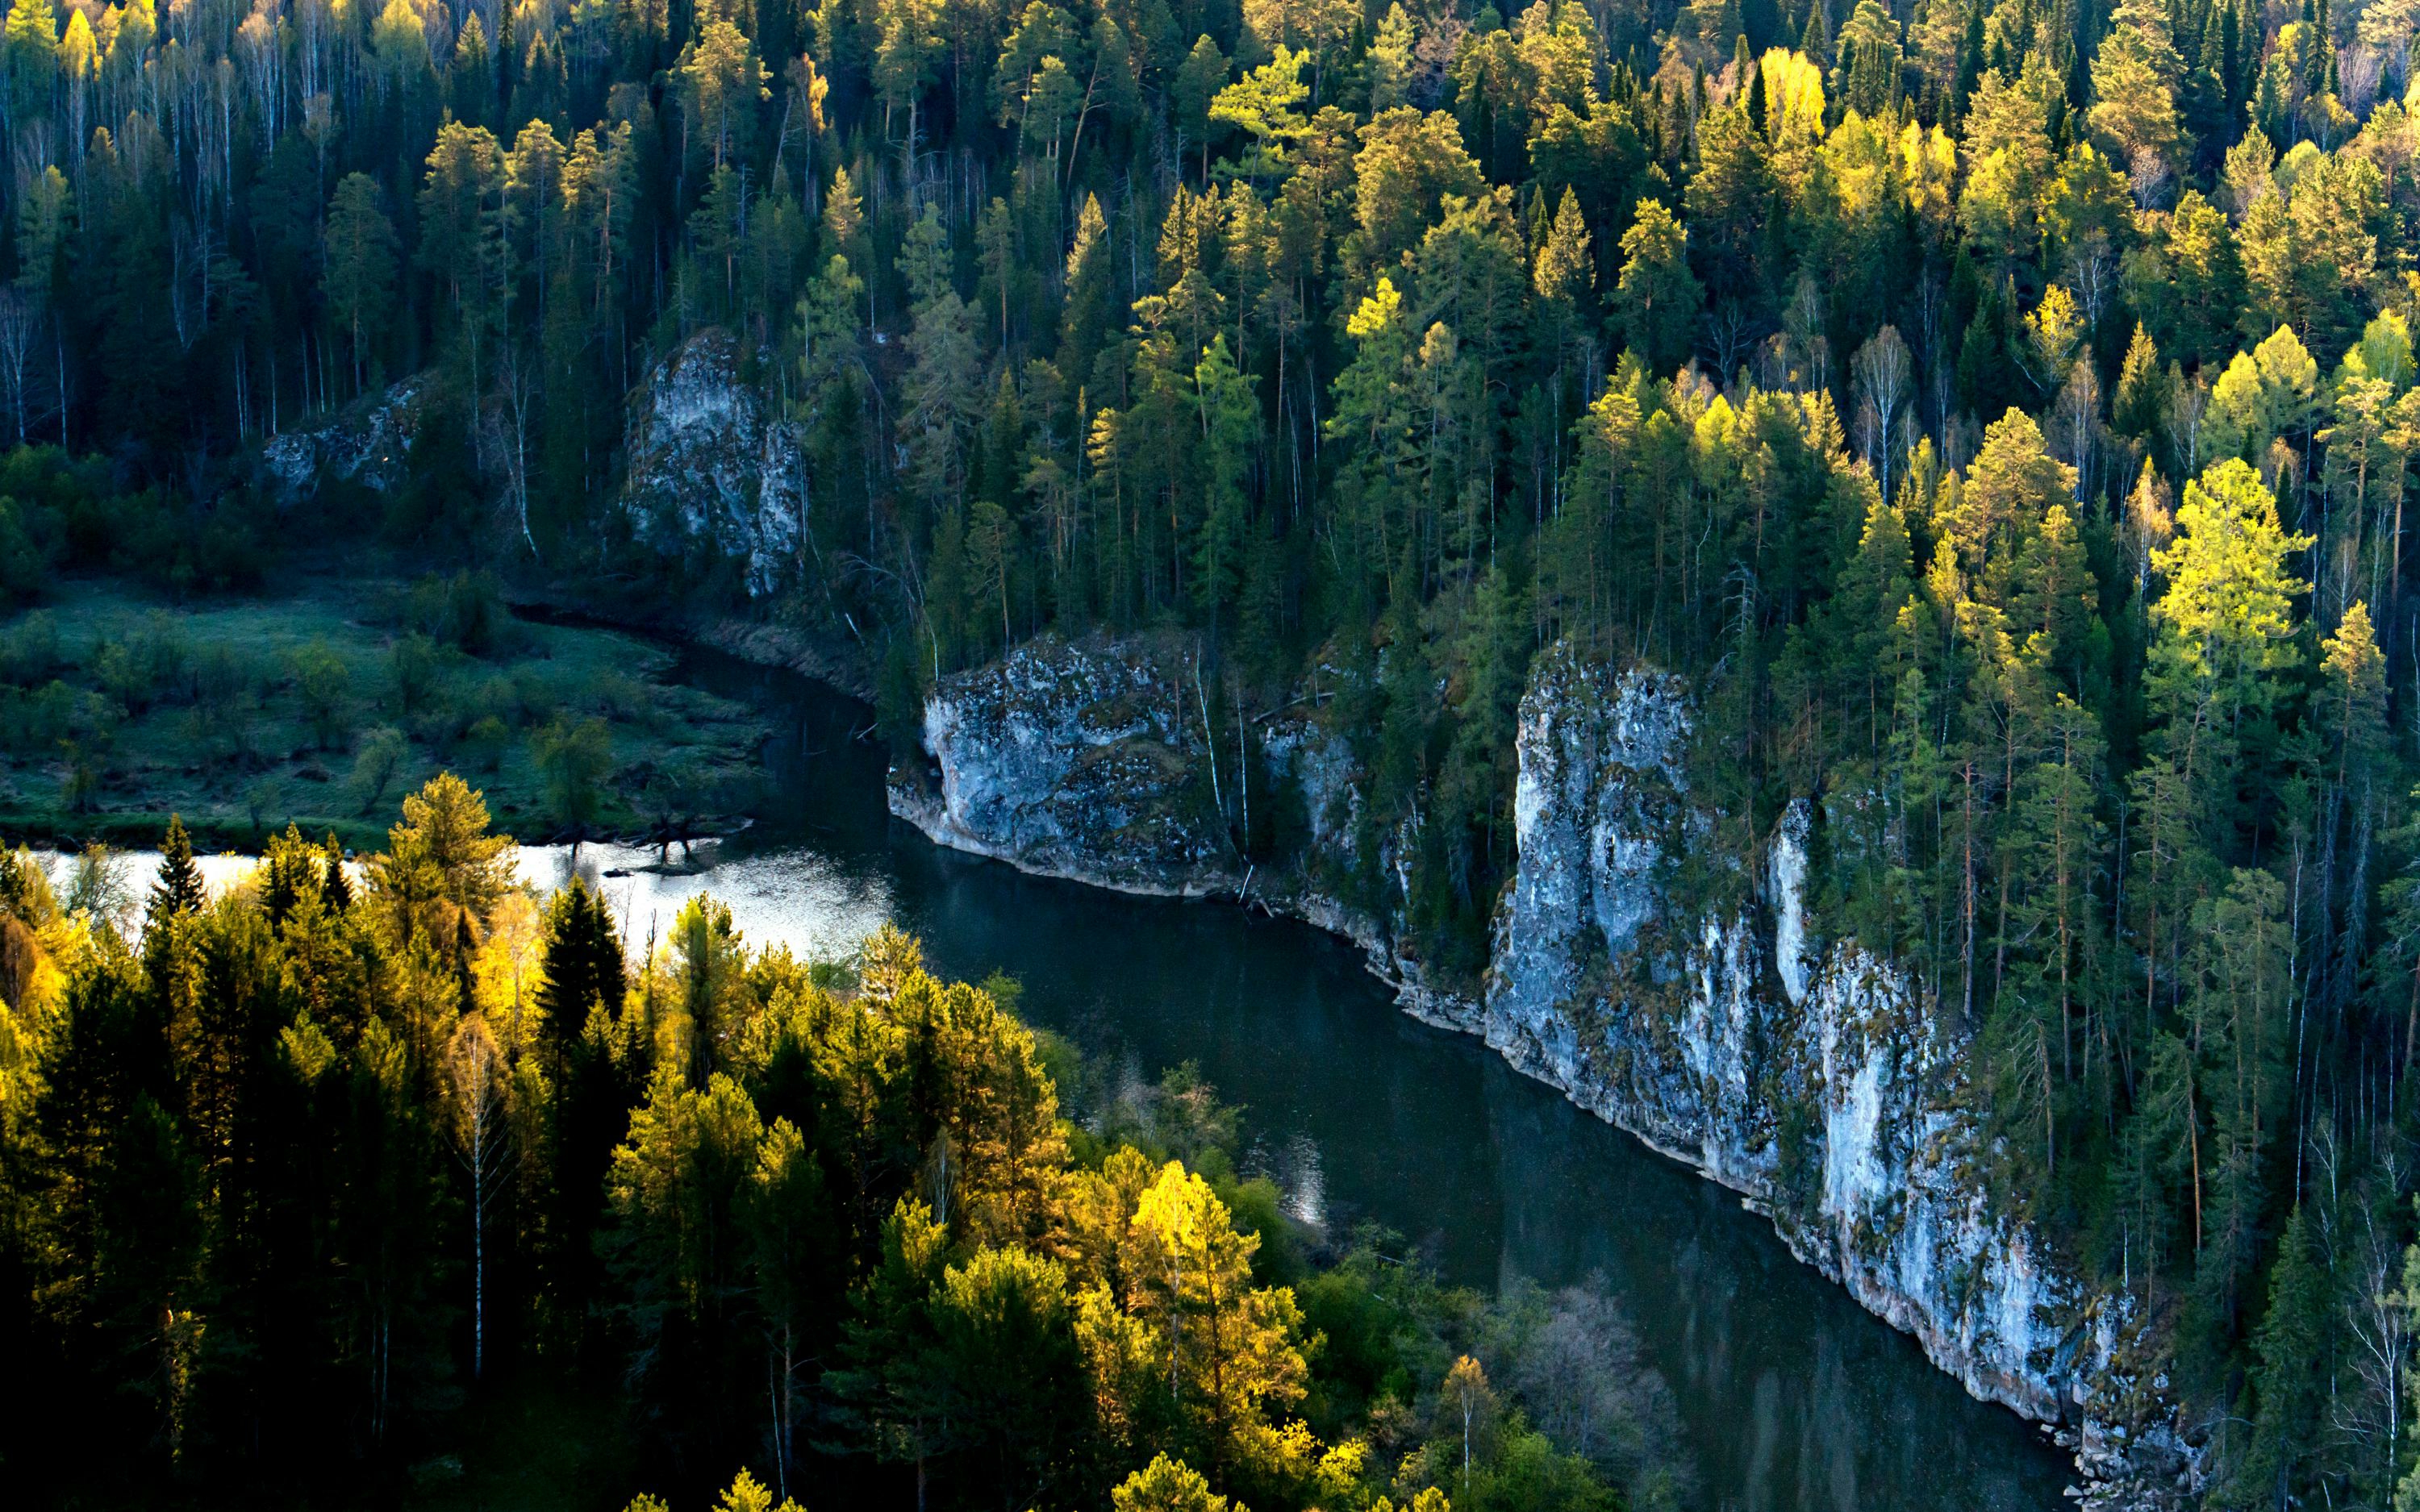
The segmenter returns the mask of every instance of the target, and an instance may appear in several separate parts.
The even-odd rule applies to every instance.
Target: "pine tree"
[[[198,913],[205,901],[205,889],[189,836],[178,815],[172,814],[162,842],[162,856],[157,881],[151,892],[150,910],[153,918]]]
[[[1614,298],[1614,318],[1629,344],[1654,372],[1668,371],[1685,360],[1693,343],[1704,290],[1683,256],[1687,233],[1660,202],[1641,200],[1635,223],[1621,239],[1624,263]]]
[[[356,389],[365,384],[375,368],[371,356],[386,323],[396,278],[396,232],[379,203],[380,190],[376,179],[356,172],[339,181],[330,205],[325,234],[326,292],[332,315],[345,332]]]
[[[865,224],[861,201],[845,165],[835,169],[831,184],[825,196],[822,225],[831,250],[839,255],[852,255],[860,253]]]
[[[2118,434],[2149,447],[2164,440],[2163,428],[2169,408],[2170,398],[2157,346],[2145,324],[2138,322],[2125,353],[2112,407],[2112,424]]]
[[[748,37],[732,21],[708,13],[701,29],[683,50],[674,69],[680,86],[685,140],[693,160],[702,155],[708,169],[721,169],[750,151],[758,105],[770,98],[769,74],[757,58]]]
[[[2325,1391],[2321,1374],[2331,1295],[2325,1269],[2312,1242],[2305,1206],[2296,1203],[2279,1245],[2266,1309],[2253,1337],[2254,1366],[2250,1392],[2254,1404],[2251,1442],[2229,1488],[2239,1505],[2255,1506],[2292,1504],[2320,1445],[2310,1427],[2324,1417]]]
[[[2177,515],[2178,537],[2154,555],[2154,564],[2170,585],[2152,609],[2156,638],[2149,653],[2146,689],[2150,705],[2169,723],[2172,747],[2181,748],[2192,727],[2232,731],[2241,714],[2267,715],[2284,692],[2275,676],[2296,661],[2290,602],[2309,589],[2286,568],[2289,556],[2311,546],[2312,536],[2288,534],[2279,523],[2274,498],[2247,464],[2230,457],[2188,485]]]

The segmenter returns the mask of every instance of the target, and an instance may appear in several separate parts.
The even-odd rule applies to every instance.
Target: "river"
[[[775,729],[764,753],[777,802],[698,875],[635,872],[649,854],[584,846],[576,864],[600,880],[636,946],[701,889],[726,901],[748,940],[825,957],[843,953],[887,917],[919,935],[937,971],[976,979],[999,968],[1023,980],[1025,1016],[1146,1077],[1190,1059],[1224,1100],[1241,1105],[1251,1157],[1280,1180],[1295,1214],[1333,1234],[1373,1219],[1421,1245],[1451,1282],[1491,1288],[1522,1276],[1550,1287],[1600,1280],[1618,1299],[1672,1391],[1704,1505],[1726,1512],[1977,1512],[2058,1506],[2072,1473],[2037,1427],[1969,1396],[1902,1335],[1790,1256],[1768,1224],[1726,1192],[1513,1072],[1479,1041],[1410,1020],[1350,947],[1309,928],[1218,903],[1133,898],[1043,878],[937,847],[885,811],[881,751],[854,735],[871,721],[866,708],[797,677],[700,651],[684,654],[680,675],[761,708]],[[558,884],[576,863],[566,847],[529,847],[520,863],[530,882]],[[214,880],[237,863],[213,857]]]

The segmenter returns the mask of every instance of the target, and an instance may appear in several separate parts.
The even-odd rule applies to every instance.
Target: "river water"
[[[1307,927],[1218,903],[1132,898],[1042,878],[935,846],[885,811],[882,753],[855,735],[871,721],[867,709],[800,679],[696,651],[684,656],[682,676],[760,707],[775,729],[764,754],[777,801],[755,827],[683,877],[637,871],[652,855],[606,846],[525,848],[524,876],[552,886],[577,867],[601,883],[636,948],[699,890],[726,901],[747,939],[813,956],[842,955],[886,918],[919,934],[935,970],[971,979],[1002,969],[1024,982],[1024,1015],[1148,1079],[1185,1059],[1243,1113],[1246,1144],[1286,1190],[1289,1211],[1333,1234],[1374,1219],[1425,1248],[1451,1282],[1492,1288],[1523,1276],[1548,1287],[1600,1281],[1617,1297],[1673,1394],[1703,1504],[1722,1512],[1960,1512],[2058,1506],[2072,1473],[2035,1426],[1969,1396],[1916,1346],[1790,1256],[1769,1226],[1723,1190],[1514,1072],[1479,1041],[1410,1020],[1348,946]]]

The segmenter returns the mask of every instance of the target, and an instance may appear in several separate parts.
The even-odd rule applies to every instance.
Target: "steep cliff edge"
[[[945,677],[928,698],[923,721],[923,770],[894,769],[889,786],[890,809],[940,844],[1006,861],[1027,872],[1142,894],[1234,897],[1354,940],[1410,1011],[1439,1022],[1459,1025],[1472,1005],[1432,984],[1422,964],[1399,941],[1393,920],[1346,904],[1318,886],[1322,861],[1351,862],[1359,779],[1348,752],[1304,706],[1255,721],[1255,764],[1295,786],[1305,815],[1309,854],[1281,870],[1259,867],[1236,853],[1221,815],[1219,781],[1235,781],[1243,764],[1230,748],[1209,757],[1210,719],[1187,643],[1094,640],[1080,644],[1043,636],[988,666]],[[1248,790],[1233,795],[1244,805],[1272,798]]]
[[[2124,1415],[2123,1306],[2065,1275],[2037,1233],[1990,1202],[1979,1176],[1986,1138],[1968,1075],[1969,1043],[1901,971],[1849,940],[1827,940],[1809,903],[1810,802],[1792,801],[1727,913],[1680,906],[1664,879],[1668,857],[1701,837],[1703,816],[1689,807],[1680,758],[1689,732],[1688,702],[1677,680],[1648,672],[1614,673],[1559,654],[1543,658],[1523,702],[1519,730],[1516,877],[1497,921],[1488,989],[1469,1026],[1522,1069],[1753,1200],[1801,1257],[1840,1282],[1867,1307],[1919,1339],[1930,1356],[1975,1394],[2038,1419],[2077,1422],[2096,1433]]]
[[[1486,980],[1476,993],[1437,990],[1395,940],[1391,922],[1342,905],[1310,883],[1311,868],[1254,884],[1253,900],[1356,938],[1419,1016],[1480,1035],[1520,1070],[1747,1197],[1802,1258],[1840,1282],[1865,1307],[1909,1333],[1974,1395],[2057,1424],[2109,1504],[2150,1504],[2194,1473],[2153,1383],[2136,1380],[2130,1309],[2066,1274],[2039,1235],[1983,1192],[1984,1140],[1964,1037],[1900,969],[1826,932],[1811,902],[1809,836],[1820,817],[1807,799],[1792,802],[1758,856],[1716,858],[1714,901],[1679,897],[1674,859],[1707,847],[1711,822],[1686,791],[1689,697],[1680,679],[1647,671],[1619,671],[1555,651],[1534,668],[1519,715],[1515,876],[1497,909]],[[985,670],[945,679],[927,703],[923,731],[929,771],[894,774],[892,806],[937,841],[1041,872],[1134,891],[1236,893],[1247,880],[1207,789],[1204,732],[1182,668],[1132,647],[1040,641]],[[1358,784],[1347,752],[1311,720],[1273,721],[1264,739],[1270,760],[1302,786],[1313,853],[1342,854]]]
[[[1201,727],[1192,722],[1179,669],[1163,670],[1157,657],[1142,648],[1078,645],[1047,638],[1016,649],[999,664],[945,679],[925,705],[922,740],[933,765],[927,773],[893,772],[891,807],[940,843],[1009,861],[1024,870],[1136,892],[1190,895],[1236,890],[1240,879],[1204,780]]]

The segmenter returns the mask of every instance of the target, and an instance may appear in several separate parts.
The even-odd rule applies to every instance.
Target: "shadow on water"
[[[729,899],[752,937],[836,950],[887,915],[920,935],[937,970],[973,978],[999,968],[1023,980],[1028,1017],[1148,1074],[1189,1058],[1227,1100],[1244,1105],[1247,1141],[1272,1154],[1296,1212],[1339,1234],[1366,1217],[1413,1238],[1455,1283],[1493,1286],[1524,1276],[1552,1288],[1603,1275],[1672,1389],[1707,1504],[1737,1509],[1993,1509],[2057,1506],[2070,1473],[2033,1426],[1969,1397],[1901,1335],[1789,1255],[1769,1226],[1729,1194],[1516,1073],[1477,1041],[1409,1020],[1347,945],[1300,924],[1258,918],[1232,905],[1130,898],[1044,878],[933,846],[884,810],[880,749],[851,737],[868,723],[865,709],[803,680],[691,652],[682,674],[764,710],[780,723],[765,755],[776,799],[759,825],[704,878],[644,880],[649,895],[625,904],[656,913],[701,886]]]

